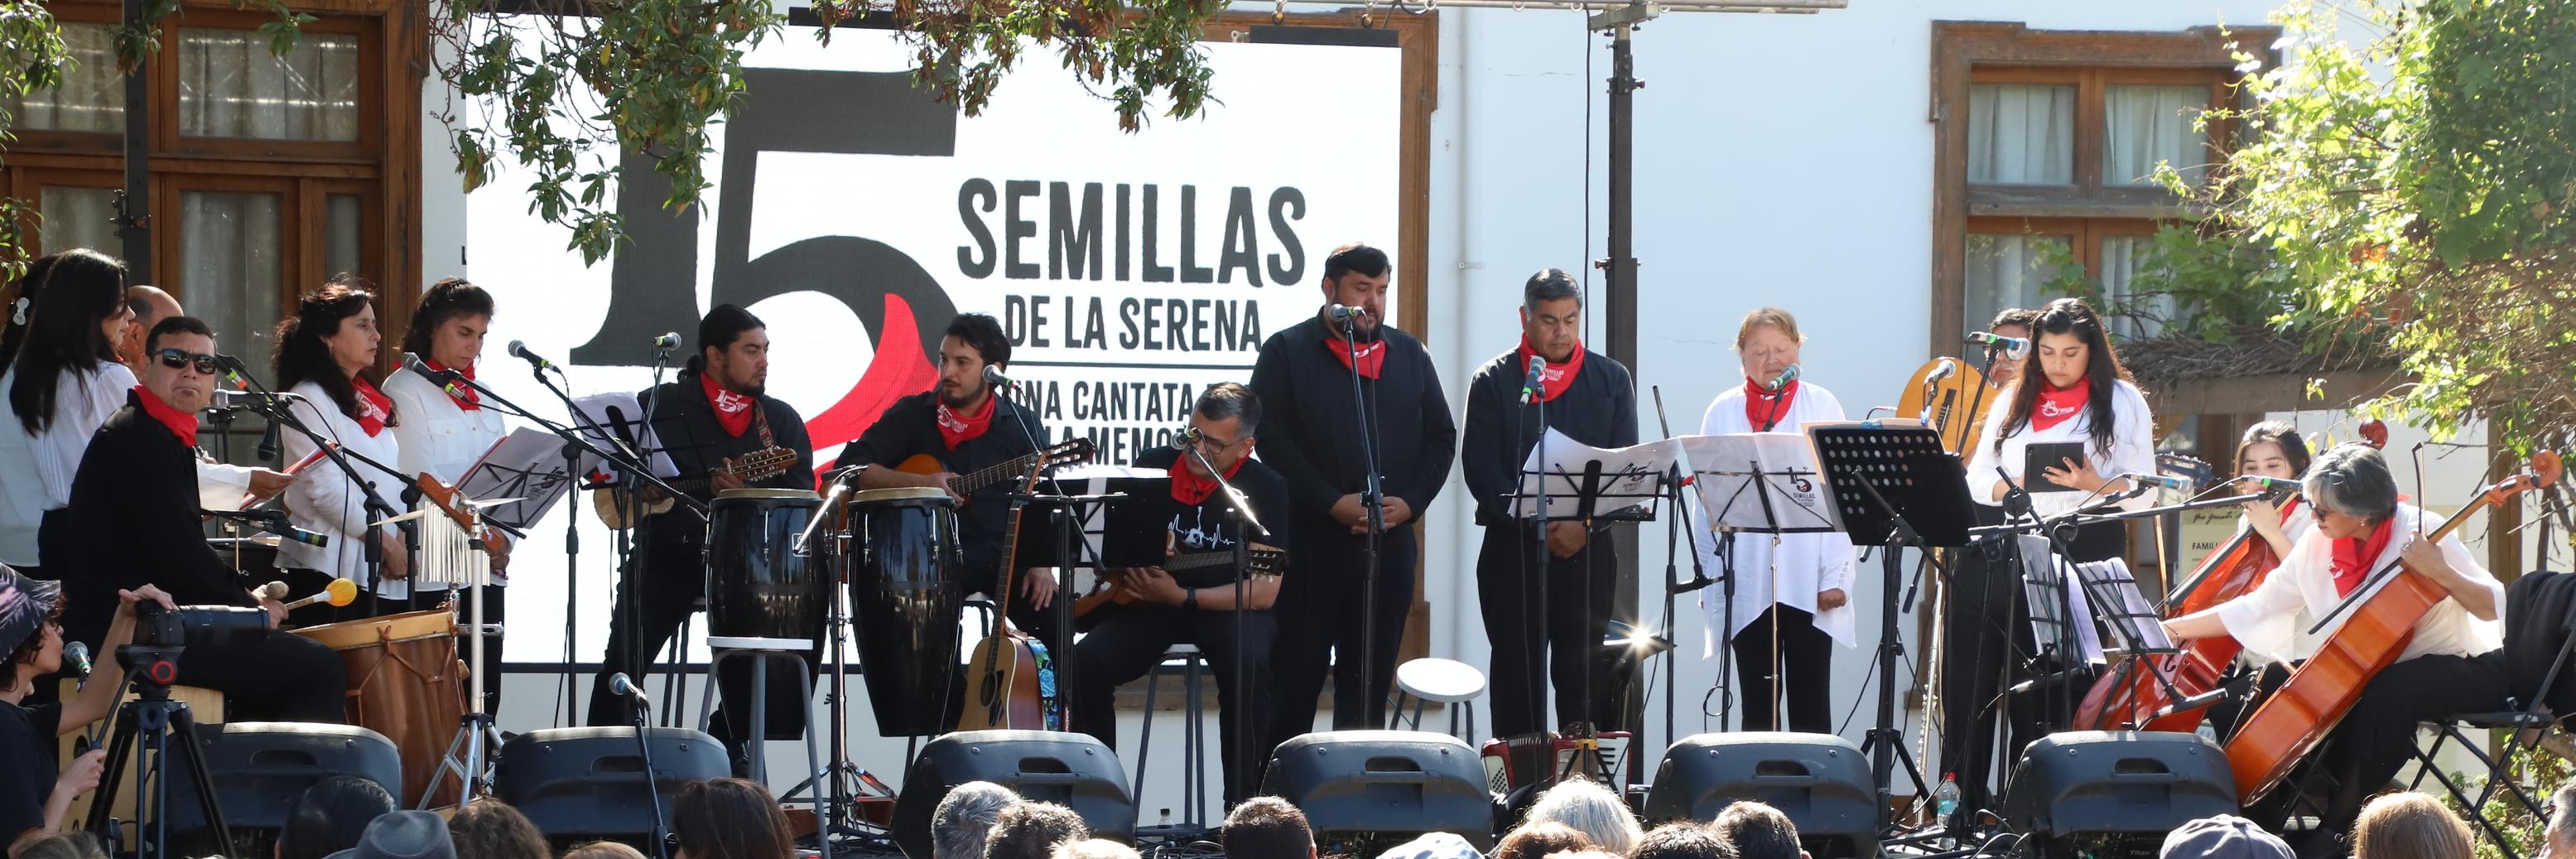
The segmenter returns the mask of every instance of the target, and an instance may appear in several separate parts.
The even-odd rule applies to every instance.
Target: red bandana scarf
[[[2349,596],[2371,571],[2371,566],[2385,549],[2391,538],[2394,515],[2380,522],[2368,539],[2346,539],[2334,541],[2330,567],[2338,596]]]
[[[455,381],[451,381],[442,388],[462,410],[470,411],[479,410],[479,393],[471,386]],[[452,372],[466,380],[475,379],[475,366],[470,363],[460,369],[451,369],[435,361],[423,359],[423,364],[435,372]]]
[[[754,398],[735,393],[720,386],[710,377],[701,372],[700,377],[703,390],[721,427],[731,436],[740,437],[752,424]]]
[[[194,447],[200,421],[195,413],[182,411],[168,404],[144,386],[138,384],[134,389],[140,404],[146,414],[172,431],[184,446]]]
[[[2302,499],[2296,495],[2291,495],[2278,507],[2281,524],[2287,524],[2300,504]]]
[[[1212,478],[1202,477],[1190,468],[1184,453],[1184,461],[1177,462],[1169,469],[1171,496],[1176,502],[1194,506],[1203,503],[1219,486],[1218,481]],[[1228,480],[1232,480],[1242,467],[1248,457],[1238,460],[1226,470],[1223,476]]]
[[[1773,429],[1788,413],[1800,386],[1800,381],[1794,379],[1775,392],[1767,390],[1764,385],[1748,377],[1744,386],[1747,424],[1755,431],[1766,431],[1766,425]]]
[[[1373,380],[1380,378],[1386,352],[1386,343],[1383,339],[1359,345],[1355,362],[1351,349],[1345,342],[1335,337],[1327,337],[1322,342],[1327,351],[1348,368],[1365,378]]]
[[[997,408],[998,392],[988,396],[982,407],[972,414],[962,414],[952,409],[943,401],[936,405],[935,418],[942,438],[948,449],[953,451],[962,443],[978,438],[986,432]]]
[[[2030,425],[2033,430],[2045,430],[2064,422],[2083,412],[2089,400],[2090,381],[2088,376],[2071,387],[2057,388],[2041,378],[2039,395],[2030,416]]]
[[[1574,379],[1580,372],[1585,356],[1585,350],[1578,339],[1566,363],[1548,365],[1542,372],[1539,399],[1543,402],[1551,402],[1569,389]],[[1530,360],[1538,356],[1525,336],[1517,350],[1517,364],[1525,373]]]
[[[392,408],[392,401],[373,384],[362,376],[352,376],[351,381],[361,413],[356,416],[357,422],[370,438],[380,435],[387,425]]]

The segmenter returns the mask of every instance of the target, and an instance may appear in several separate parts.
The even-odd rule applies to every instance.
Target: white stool
[[[704,733],[710,729],[715,697],[720,687],[718,669],[727,660],[741,655],[753,658],[750,720],[744,743],[749,778],[765,787],[769,786],[766,769],[767,717],[767,665],[771,659],[784,659],[795,665],[804,688],[812,689],[813,679],[802,655],[816,647],[811,640],[741,637],[708,637],[708,646],[714,654],[708,666],[708,679],[702,694],[699,730]],[[809,765],[807,774],[822,772],[815,740],[814,720],[809,712],[805,720],[805,742]]]
[[[1475,743],[1476,724],[1471,702],[1482,695],[1486,689],[1486,679],[1480,671],[1462,662],[1443,658],[1425,657],[1407,661],[1398,667],[1395,679],[1398,692],[1396,704],[1390,711],[1389,728],[1394,728],[1407,720],[1403,712],[1404,697],[1415,699],[1409,727],[1418,731],[1426,702],[1442,702],[1450,715],[1449,733]],[[1461,710],[1464,710],[1466,734],[1459,734]]]
[[[1182,659],[1184,690],[1184,810],[1181,828],[1204,832],[1207,827],[1204,813],[1206,786],[1202,773],[1205,755],[1202,678],[1206,663],[1204,654],[1194,643],[1176,643],[1167,648],[1162,661]],[[1139,740],[1137,765],[1130,794],[1138,798],[1139,830],[1143,829],[1142,784],[1145,778],[1160,670],[1160,663],[1149,673],[1142,727]]]

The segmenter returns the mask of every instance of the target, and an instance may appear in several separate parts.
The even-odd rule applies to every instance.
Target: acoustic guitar
[[[1289,553],[1276,547],[1256,543],[1247,547],[1245,552],[1246,574],[1256,576],[1275,576],[1284,573]],[[1168,557],[1160,567],[1168,573],[1229,566],[1234,563],[1235,554],[1232,550],[1182,553]],[[1074,607],[1074,615],[1079,618],[1108,605],[1133,605],[1137,599],[1125,591],[1108,585],[1104,579],[1102,588],[1077,600]]]
[[[978,643],[969,661],[969,692],[955,730],[1013,729],[1028,730],[1063,730],[1065,726],[1053,718],[1054,661],[1045,644],[1013,626],[1008,619],[1016,582],[1016,557],[1022,517],[1018,508],[1011,510],[1000,555],[1002,568],[997,578],[995,632]],[[1019,486],[1022,492],[1034,490],[1046,467],[1031,461]]]
[[[949,491],[962,498],[988,487],[1022,477],[1035,465],[1041,471],[1090,462],[1096,454],[1096,445],[1087,437],[1075,437],[1048,447],[1035,453],[1023,455],[971,472],[959,474],[947,482]],[[945,463],[928,453],[909,457],[894,467],[896,471],[919,475],[930,475],[950,471]]]
[[[592,498],[594,508],[601,521],[613,529],[625,529],[632,523],[625,514],[631,509],[636,520],[667,512],[677,503],[669,497],[646,503],[640,497],[629,499],[632,490],[611,487],[593,491]],[[798,459],[797,450],[772,446],[735,459],[730,472],[748,483],[773,477],[794,467]],[[723,470],[719,469],[696,475],[664,481],[680,491],[694,494],[706,491],[715,475]]]

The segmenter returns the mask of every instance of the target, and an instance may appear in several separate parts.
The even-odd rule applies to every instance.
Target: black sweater
[[[1161,499],[1171,512],[1167,527],[1174,536],[1174,549],[1181,553],[1231,551],[1241,538],[1233,521],[1225,494],[1218,488],[1196,506],[1185,506],[1167,496]],[[1286,548],[1291,530],[1286,479],[1257,459],[1246,459],[1228,481],[1241,491],[1256,518],[1270,531],[1267,537],[1251,541],[1256,544]],[[1203,570],[1189,570],[1173,574],[1182,587],[1215,587],[1233,582],[1241,574],[1229,567]],[[1163,446],[1139,456],[1133,465],[1140,468],[1159,468],[1177,472],[1187,468],[1179,451]]]
[[[697,375],[684,374],[677,380],[640,396],[653,398],[652,430],[682,478],[698,477],[721,466],[725,458],[737,458],[763,449],[758,419],[737,438],[724,431]],[[796,464],[781,474],[745,483],[746,487],[813,490],[816,486],[811,445],[802,417],[783,401],[765,396],[758,397],[774,445],[796,451]],[[676,506],[671,511],[646,518],[643,523],[653,543],[695,544],[703,539],[704,522],[697,514]],[[698,564],[697,556],[665,553],[671,563]],[[704,501],[712,497],[712,490],[692,493]]]
[[[1476,505],[1476,523],[1490,527],[1511,523],[1511,494],[1518,490],[1520,469],[1542,435],[1538,422],[1540,407],[1519,402],[1526,374],[1516,350],[1506,352],[1481,367],[1469,380],[1461,454],[1463,477]],[[1578,442],[1602,448],[1623,448],[1638,443],[1636,404],[1631,376],[1626,367],[1606,356],[1587,350],[1581,367],[1567,391],[1544,405],[1546,424]]]
[[[1030,439],[1047,440],[1047,430],[1038,416],[999,394],[986,432],[949,450],[936,423],[936,390],[901,398],[888,406],[879,419],[843,451],[839,464],[894,468],[913,456],[927,455],[941,462],[948,472],[962,474],[983,469],[1034,452]],[[1000,546],[1005,534],[1011,494],[1019,487],[1007,479],[973,493],[959,512],[958,536],[970,581],[980,582],[998,574]]]
[[[1326,350],[1327,330],[1320,318],[1312,318],[1274,334],[1261,349],[1249,386],[1263,403],[1265,417],[1256,432],[1261,458],[1286,478],[1301,541],[1348,533],[1332,519],[1330,509],[1342,496],[1366,490],[1366,464],[1355,418],[1351,382],[1354,372]],[[1386,350],[1380,379],[1361,379],[1361,397],[1369,402],[1384,493],[1408,504],[1419,519],[1444,486],[1456,454],[1457,428],[1429,355],[1419,339],[1381,324]]]
[[[152,583],[171,595],[178,605],[256,606],[239,575],[207,542],[202,524],[195,449],[142,409],[138,395],[129,393],[128,405],[111,416],[92,440],[75,475],[66,516],[70,560],[61,567],[68,602],[63,620],[68,639],[98,646],[118,604],[117,591]]]

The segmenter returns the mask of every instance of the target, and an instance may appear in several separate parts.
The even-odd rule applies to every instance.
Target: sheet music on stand
[[[2068,573],[2071,567],[2056,555],[2047,539],[2035,535],[2017,534],[2012,537],[2022,565],[2022,581],[2034,642],[2044,649],[2069,639],[2067,633],[2071,629],[2079,658],[2085,663],[2100,663],[2104,661],[2102,648],[2085,592]],[[2069,618],[2084,618],[2083,622],[2073,622]]]
[[[1843,531],[1841,517],[1824,493],[1814,450],[1806,436],[1791,432],[1758,432],[1673,438],[1683,456],[1699,470],[1692,482],[1702,509],[1710,512],[1709,528],[1717,532],[1798,533]]]
[[[1654,520],[1676,449],[1672,440],[1660,440],[1617,449],[1598,448],[1573,440],[1550,427],[1522,464],[1518,489],[1512,494],[1511,516],[1533,519],[1540,513],[1539,498],[1548,498],[1547,513],[1551,519],[1572,520],[1584,516],[1581,507],[1595,463],[1600,480],[1590,488],[1593,520]]]
[[[482,512],[483,521],[519,536],[531,528],[588,473],[598,468],[602,459],[584,450],[577,464],[578,473],[567,473],[563,439],[548,432],[521,426],[495,444],[459,479],[456,489],[469,499],[520,498],[520,503],[491,507]]]
[[[2120,558],[2076,564],[2078,583],[2097,609],[2098,620],[2112,633],[2112,653],[2157,654],[2173,652],[2178,648],[2167,635],[2162,623],[2162,614],[2143,593],[2133,574]]]
[[[638,396],[631,392],[608,392],[578,397],[573,404],[582,417],[574,427],[586,440],[603,450],[618,451],[620,442],[645,455],[646,463],[654,476],[667,479],[677,477],[678,471],[647,420]],[[604,428],[615,433],[619,439],[607,438],[598,428]]]

